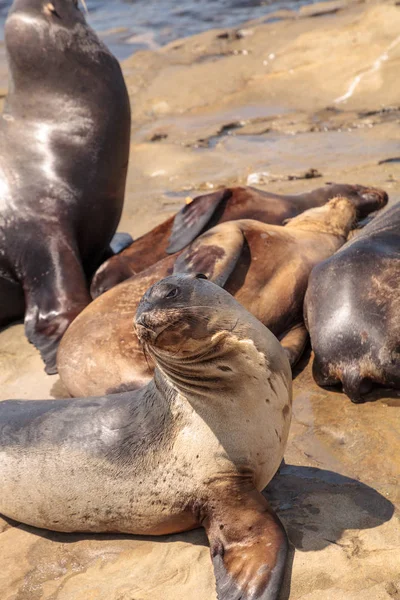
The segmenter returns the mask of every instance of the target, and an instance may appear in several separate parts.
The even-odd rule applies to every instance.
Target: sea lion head
[[[8,15],[5,26],[5,39],[11,83],[10,91],[35,86],[46,92],[46,82],[49,81],[52,90],[56,86],[64,87],[71,84],[71,77],[75,72],[75,82],[74,93],[79,92],[76,82],[78,73],[83,75],[78,85],[83,88],[90,74],[87,70],[88,66],[95,64],[98,60],[99,51],[103,53],[107,51],[94,32],[87,24],[78,4],[78,0],[14,0]]]
[[[155,379],[161,370],[173,384],[182,390],[195,390],[207,395],[209,390],[226,390],[228,385],[236,389],[249,379],[255,381],[269,373],[287,382],[291,380],[291,370],[286,354],[274,335],[225,290],[201,275],[189,275],[179,274],[164,278],[149,288],[140,301],[135,318],[135,328],[140,342],[156,362]]]
[[[181,357],[195,355],[204,348],[206,339],[208,343],[214,335],[222,331],[232,331],[238,323],[237,304],[233,297],[227,292],[207,279],[204,275],[173,275],[161,280],[149,288],[140,301],[135,318],[135,328],[140,341],[153,353],[161,350]]]
[[[388,201],[388,194],[383,190],[377,188],[361,186],[360,184],[352,186],[354,193],[349,196],[357,211],[357,216],[361,219],[366,217],[372,212],[377,211],[384,207]]]
[[[60,28],[71,28],[75,27],[77,23],[85,24],[86,22],[83,14],[80,9],[78,0],[14,0],[9,12],[7,22],[11,21],[17,17],[20,25],[25,25],[24,30],[26,31],[37,28],[39,23],[43,30],[46,25],[48,30],[55,27]]]

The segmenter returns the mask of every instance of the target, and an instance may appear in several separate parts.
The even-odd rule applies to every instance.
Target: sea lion
[[[7,401],[0,403],[0,513],[33,526],[67,532],[116,532],[151,535],[167,534],[203,526],[209,538],[219,600],[274,600],[278,598],[287,555],[287,538],[282,525],[261,493],[276,472],[283,458],[291,417],[291,371],[285,353],[272,333],[242,307],[231,295],[210,281],[190,276],[172,276],[157,283],[146,292],[138,307],[136,325],[138,336],[157,365],[153,380],[139,391],[79,400]]]
[[[28,339],[40,350],[48,373],[55,372],[55,360],[58,343],[69,324],[90,301],[88,281],[106,256],[111,256],[109,246],[122,212],[129,151],[130,129],[130,110],[129,99],[119,63],[86,23],[76,0],[14,0],[5,25],[5,40],[8,58],[10,84],[0,125],[0,327],[25,315],[25,329]]]
[[[305,318],[315,356],[313,364],[313,372],[316,382],[323,387],[342,383],[345,394],[355,403],[361,402],[374,383],[389,387],[400,388],[400,202],[391,208],[374,219],[334,255],[314,268],[311,275],[305,301]]]
[[[97,299],[81,313],[66,333],[60,345],[57,361],[60,376],[69,393],[74,396],[86,396],[138,388],[152,377],[151,365],[142,352],[131,326],[131,322],[142,294],[155,281],[172,273],[202,273],[234,295],[241,304],[262,322],[280,339],[288,354],[290,363],[294,365],[304,349],[308,336],[303,323],[303,300],[312,267],[332,254],[342,245],[355,218],[355,207],[348,199],[338,198],[321,207],[308,210],[291,220],[284,227],[269,225],[253,220],[245,220],[223,223],[203,234],[180,255],[168,257],[135,277],[124,282]]]
[[[293,217],[310,208],[321,206],[333,198],[339,196],[346,197],[353,201],[360,218],[386,205],[388,198],[385,191],[358,185],[336,184],[329,184],[312,191],[296,195],[282,195],[263,191],[250,187],[241,187],[225,188],[219,191],[197,197],[173,216],[137,240],[123,252],[104,263],[95,274],[91,286],[91,294],[94,299],[121,282],[141,272],[171,254],[181,250],[203,232],[222,222],[243,219],[252,219],[281,226],[285,220]]]

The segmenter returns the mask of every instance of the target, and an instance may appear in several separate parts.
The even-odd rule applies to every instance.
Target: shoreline
[[[140,235],[180,208],[182,197],[229,185],[242,185],[248,183],[273,190],[292,193],[311,188],[315,182],[292,179],[313,168],[320,172],[323,180],[363,183],[386,187],[393,199],[398,198],[399,168],[393,163],[377,164],[398,155],[399,135],[394,130],[400,119],[400,90],[394,74],[400,60],[400,8],[390,3],[376,4],[328,2],[304,7],[296,18],[280,11],[280,19],[267,23],[252,22],[234,30],[215,30],[173,42],[159,50],[139,52],[122,64],[132,102],[132,130],[131,157],[127,188],[127,201],[121,225],[135,236]],[[352,85],[354,89],[351,99],[335,102],[346,94]],[[351,61],[347,60],[349,45],[357,50]],[[388,57],[376,66],[376,60],[384,55]],[[145,200],[146,211],[141,209]]]

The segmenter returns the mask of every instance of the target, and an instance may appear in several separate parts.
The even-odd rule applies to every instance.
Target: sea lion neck
[[[204,348],[186,357],[179,356],[155,349],[151,350],[157,365],[158,374],[155,378],[156,385],[162,385],[165,393],[165,388],[169,388],[178,392],[203,399],[218,392],[222,394],[235,390],[245,385],[247,380],[256,377],[255,372],[266,369],[266,356],[258,349],[251,336],[225,330],[213,335],[207,342]]]

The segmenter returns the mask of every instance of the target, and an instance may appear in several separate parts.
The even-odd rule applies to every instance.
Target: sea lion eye
[[[196,279],[203,279],[208,280],[208,278],[205,274],[201,273],[197,273],[195,276]]]
[[[166,298],[168,299],[173,298],[177,296],[179,291],[178,288],[172,288],[165,297]]]

